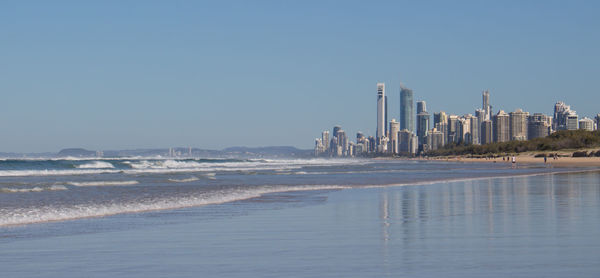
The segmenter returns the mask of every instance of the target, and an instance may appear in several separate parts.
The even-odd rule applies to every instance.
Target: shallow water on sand
[[[545,168],[510,169],[503,165],[494,166],[456,163],[366,162],[355,165],[302,166],[303,174],[250,174],[215,175],[216,179],[235,181],[252,186],[281,184],[294,185],[350,185],[350,189],[327,188],[264,193],[259,197],[217,204],[141,213],[126,213],[106,217],[0,227],[0,266],[7,277],[251,277],[482,277],[596,277],[600,270],[600,189],[600,174],[596,172],[548,174]],[[418,183],[428,176],[427,168],[438,177],[466,179],[452,182],[434,181],[420,185],[368,187],[364,185]],[[84,186],[80,188],[120,188],[154,186],[137,177],[138,184],[119,186]],[[24,198],[40,192],[21,192],[5,194]],[[215,180],[198,179],[200,188]],[[526,176],[486,178],[486,176],[505,176],[512,173]],[[183,182],[173,182],[175,188]]]

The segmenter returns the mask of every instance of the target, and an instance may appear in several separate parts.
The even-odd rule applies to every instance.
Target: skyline
[[[189,146],[206,149],[220,149],[232,146],[290,145],[309,150],[314,131],[340,124],[348,134],[375,134],[372,117],[376,113],[374,105],[361,105],[373,102],[373,83],[386,83],[389,108],[388,120],[400,119],[398,106],[400,82],[415,92],[414,103],[425,99],[429,113],[443,110],[450,114],[474,113],[472,108],[481,106],[480,91],[488,89],[493,93],[493,110],[514,111],[518,109],[549,114],[555,102],[564,101],[575,108],[579,115],[590,117],[597,113],[595,78],[600,74],[598,49],[600,20],[595,15],[599,4],[595,2],[519,2],[483,3],[474,2],[446,3],[442,2],[414,3],[379,2],[372,4],[321,2],[306,3],[240,2],[212,3],[180,2],[176,5],[156,2],[100,3],[56,2],[0,2],[0,31],[5,40],[0,54],[4,67],[0,67],[0,91],[4,97],[0,109],[0,152],[50,152],[69,147],[81,147],[95,150]]]
[[[556,132],[566,130],[571,131],[581,129],[594,132],[600,128],[600,112],[593,116],[580,115],[562,100],[556,102],[551,116],[543,113],[523,111],[520,107],[514,111],[507,113],[500,107],[494,112],[489,90],[481,91],[482,107],[473,109],[474,113],[456,114],[448,114],[443,110],[433,113],[433,124],[430,125],[430,115],[427,111],[426,101],[418,101],[416,105],[417,110],[414,114],[413,91],[401,84],[400,89],[401,102],[399,106],[400,114],[399,122],[393,117],[391,121],[387,121],[389,112],[387,104],[382,101],[387,99],[385,92],[385,83],[377,83],[376,88],[377,103],[376,128],[377,132],[374,136],[360,131],[356,133],[356,141],[353,141],[339,125],[335,126],[330,141],[328,130],[323,131],[321,137],[315,138],[314,157],[348,157],[371,156],[423,156],[452,144],[461,145],[484,145],[492,143],[502,143],[512,141],[523,141],[546,137]],[[381,133],[383,125],[389,126],[385,133]],[[416,132],[412,127],[416,124]]]

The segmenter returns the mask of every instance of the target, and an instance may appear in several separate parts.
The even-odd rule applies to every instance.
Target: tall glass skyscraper
[[[385,120],[386,115],[385,108],[385,84],[383,83],[377,83],[377,119],[376,138],[379,139],[385,136],[386,125]]]
[[[485,112],[485,119],[483,120],[491,120],[492,116],[492,113],[490,103],[490,94],[488,90],[484,91],[483,91],[482,95],[483,103],[482,102],[483,107],[482,107]]]
[[[400,129],[403,130],[405,129],[414,132],[414,112],[413,105],[414,107],[413,98],[413,91],[410,89],[401,86],[400,95]]]

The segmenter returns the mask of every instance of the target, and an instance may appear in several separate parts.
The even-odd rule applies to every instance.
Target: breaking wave
[[[0,188],[0,192],[7,193],[17,193],[34,192],[51,191],[68,190],[68,188],[62,185],[51,185],[53,186],[45,187],[41,187],[37,186],[32,188],[18,188],[10,187]]]
[[[96,169],[111,168],[115,168],[111,163],[103,161],[94,161],[89,163],[83,164],[76,166],[76,168],[85,169]]]
[[[139,184],[139,182],[135,180],[131,180],[129,181],[100,181],[80,182],[67,182],[68,186],[69,185],[80,187],[101,186],[119,186],[134,185]]]
[[[177,179],[167,179],[172,182],[174,182],[183,183],[197,181],[200,179],[197,177],[189,177],[191,178]]]
[[[346,186],[332,185],[300,185],[298,186],[264,186],[252,188],[235,188],[216,191],[205,192],[187,197],[173,197],[157,198],[152,200],[135,202],[92,204],[80,204],[65,206],[55,206],[27,207],[15,209],[10,209],[0,208],[0,226],[19,225],[44,222],[71,220],[75,219],[106,216],[124,213],[133,213],[162,210],[226,203],[260,197],[265,194],[284,192],[318,190],[336,190],[350,188]]]

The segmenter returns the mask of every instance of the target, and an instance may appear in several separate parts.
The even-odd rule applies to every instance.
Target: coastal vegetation
[[[549,152],[565,150],[576,150],[596,148],[600,147],[600,130],[593,131],[577,130],[565,130],[556,132],[544,138],[539,138],[523,141],[513,141],[481,145],[463,144],[448,144],[441,149],[429,151],[425,155],[432,156],[469,155],[476,156],[499,155],[510,153],[537,152]],[[600,156],[600,151],[594,152],[578,151],[573,153],[573,156]]]

